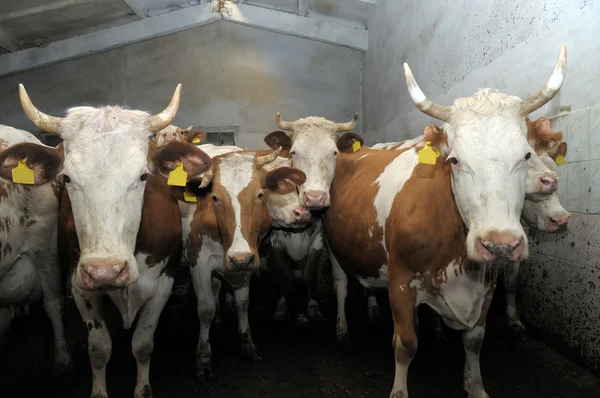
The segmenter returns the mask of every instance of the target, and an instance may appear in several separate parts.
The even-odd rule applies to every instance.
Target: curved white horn
[[[566,74],[567,60],[566,47],[563,43],[561,46],[558,59],[554,69],[549,79],[543,88],[535,94],[525,99],[522,104],[521,116],[525,116],[538,109],[551,100],[559,91],[564,81]]]
[[[21,104],[25,114],[37,127],[46,132],[55,134],[60,136],[60,125],[63,118],[48,115],[40,111],[34,106],[27,93],[23,84],[19,84],[19,95]]]
[[[279,111],[276,116],[276,123],[279,129],[280,128],[282,130],[293,131],[294,127],[292,122],[282,121],[280,115]]]
[[[199,186],[199,188],[206,188],[212,181],[214,177],[214,172],[212,167],[203,174],[201,183]]]
[[[336,123],[337,127],[337,132],[344,132],[353,130],[356,126],[358,118],[358,113],[355,113],[355,114],[352,120],[346,123]]]
[[[273,162],[279,155],[283,147],[279,147],[279,148],[272,152],[266,155],[256,157],[256,167],[260,169],[260,168],[269,163]]]
[[[407,63],[404,63],[404,69],[409,93],[412,100],[418,109],[422,112],[437,119],[448,122],[450,120],[451,112],[451,108],[439,105],[433,102],[426,97],[418,85]]]
[[[157,132],[161,130],[170,125],[175,117],[179,107],[180,101],[180,95],[182,86],[180,82],[177,87],[169,104],[161,113],[149,117],[148,122],[149,126],[149,130],[153,132]]]

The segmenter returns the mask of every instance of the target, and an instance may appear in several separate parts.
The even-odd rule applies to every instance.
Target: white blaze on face
[[[290,153],[292,154],[293,166],[303,171],[306,175],[306,182],[299,189],[299,196],[304,205],[308,207],[321,208],[330,206],[329,190],[334,176],[338,151],[336,141],[336,123],[317,117],[308,117],[294,122],[293,143]]]
[[[234,212],[235,224],[232,243],[227,252],[227,256],[234,256],[251,253],[251,249],[249,244],[242,234],[242,215],[241,206],[239,198],[240,193],[249,185],[253,178],[254,162],[254,153],[233,153],[222,159],[219,166],[220,183],[227,192],[229,196]]]
[[[147,163],[148,133],[146,125],[149,114],[138,111],[129,111],[114,107],[99,108],[80,107],[70,109],[66,118],[62,123],[65,154],[63,173],[70,181],[65,184],[71,202],[74,220],[81,252],[80,264],[96,260],[115,260],[115,264],[126,260],[131,284],[139,275],[136,261],[133,255],[141,218],[145,182],[140,180],[141,175],[148,172]]]
[[[515,252],[521,259],[527,255],[527,240],[520,222],[520,215],[522,211],[529,163],[525,156],[531,151],[526,138],[526,126],[523,118],[519,116],[520,102],[518,98],[491,92],[487,89],[479,91],[474,97],[457,100],[454,105],[451,123],[444,126],[449,142],[450,151],[448,155],[449,161],[456,160],[452,167],[452,185],[458,209],[469,230],[467,238],[467,246],[469,257],[477,260],[485,260],[486,250],[479,244],[491,243],[490,247],[511,245],[520,248]]]

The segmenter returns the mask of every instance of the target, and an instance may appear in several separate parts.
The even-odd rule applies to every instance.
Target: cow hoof
[[[75,384],[75,371],[74,367],[72,363],[65,364],[56,364],[53,371],[53,380],[54,386],[58,389],[65,389],[71,387]]]
[[[196,375],[198,382],[202,383],[206,381],[209,381],[213,379],[212,362],[210,359],[209,362],[205,362],[199,363],[197,365],[197,370]]]
[[[397,392],[393,392],[390,394],[390,398],[406,398],[408,397],[406,393],[402,391],[395,391]]]
[[[149,385],[145,385],[141,388],[136,387],[135,391],[134,392],[134,398],[152,398],[152,390],[150,386]]]
[[[531,338],[526,328],[522,325],[513,325],[515,326],[510,327],[509,332],[510,330],[510,335],[516,340],[524,342],[531,341]]]
[[[260,352],[254,345],[255,344],[247,344],[242,346],[241,351],[241,357],[251,362],[258,362],[262,360],[262,356]]]
[[[350,340],[349,336],[347,332],[343,332],[345,333],[338,333],[336,339],[337,348],[340,350],[346,350],[350,348]]]
[[[92,393],[91,396],[91,398],[108,398],[108,394],[106,393]]]
[[[490,396],[484,391],[477,391],[479,392],[471,393],[467,392],[467,398],[490,398]]]

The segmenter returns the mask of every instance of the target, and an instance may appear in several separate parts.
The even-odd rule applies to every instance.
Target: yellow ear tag
[[[167,184],[171,186],[185,186],[187,182],[187,173],[183,170],[183,166],[181,162],[177,162],[177,165],[175,169],[169,173]]]
[[[424,148],[418,151],[418,162],[424,164],[436,165],[436,160],[440,155],[439,150],[434,150],[431,146],[431,142],[426,142]]]
[[[186,189],[184,192],[184,200],[187,202],[197,202],[197,199],[195,194],[191,192]]]
[[[357,152],[361,147],[361,145],[360,141],[354,141],[352,146],[353,152]]]
[[[195,143],[200,143],[201,141],[200,139],[196,137],[196,139],[195,137],[192,141],[192,143],[197,144]]]
[[[558,155],[555,161],[555,162],[557,165],[561,165],[566,163],[566,160],[564,156],[562,155]]]
[[[12,182],[19,184],[25,184],[32,185],[35,183],[34,174],[33,170],[29,168],[26,164],[26,159],[21,159],[18,163],[16,167],[12,171]]]

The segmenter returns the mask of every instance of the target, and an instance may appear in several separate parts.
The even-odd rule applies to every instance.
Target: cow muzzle
[[[556,232],[565,231],[569,229],[571,216],[570,215],[566,215],[564,216],[560,216],[550,217],[549,220],[549,225],[550,227],[548,232]]]
[[[311,212],[307,209],[304,207],[299,207],[295,209],[294,210],[295,221],[298,223],[305,223],[311,220]]]
[[[327,192],[321,191],[304,191],[303,198],[304,206],[310,209],[321,209],[327,206],[327,202],[328,196]]]
[[[514,234],[509,232],[491,232],[484,235],[477,237],[475,243],[478,255],[486,262],[505,261],[519,261],[524,252],[526,242],[523,236]]]
[[[90,259],[85,262],[80,264],[79,270],[80,274],[80,279],[83,284],[83,287],[89,290],[94,290],[116,288],[121,288],[130,284],[130,276],[127,261],[114,259]]]
[[[231,271],[252,271],[258,268],[260,264],[256,264],[255,257],[254,253],[248,252],[246,253],[228,253],[226,259],[226,268]]]

